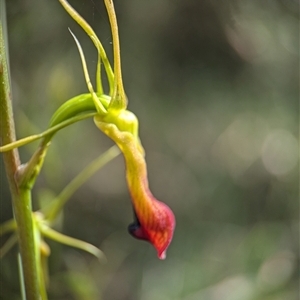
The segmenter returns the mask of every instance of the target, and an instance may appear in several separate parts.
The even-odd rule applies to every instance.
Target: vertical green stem
[[[20,165],[20,161],[18,151],[15,149],[2,154],[12,198],[13,209],[17,225],[18,238],[23,268],[23,272],[25,284],[26,296],[28,300],[40,300],[38,283],[37,268],[35,261],[35,256],[34,239],[32,219],[31,202],[31,192],[28,190],[20,190],[15,179],[15,175]],[[4,0],[0,0],[0,14],[1,18],[0,27],[0,143],[1,145],[10,143],[15,141],[15,132],[14,123],[11,100],[11,92],[10,83],[7,64],[8,65],[5,46],[5,33],[3,29],[6,26],[5,21],[5,4]]]

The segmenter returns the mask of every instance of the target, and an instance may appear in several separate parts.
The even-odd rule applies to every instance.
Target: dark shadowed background
[[[87,253],[50,242],[52,253],[49,263],[51,278],[49,289],[50,299],[157,300],[298,300],[299,276],[299,175],[299,151],[298,147],[299,125],[299,55],[298,0],[247,1],[187,0],[116,0],[115,5],[119,22],[124,86],[129,99],[129,109],[139,117],[141,139],[146,150],[150,184],[153,194],[173,208],[177,221],[177,228],[165,261],[159,261],[151,245],[134,239],[127,233],[127,226],[132,220],[132,211],[124,174],[124,164],[121,156],[103,168],[76,192],[67,205],[57,229],[68,235],[88,241],[103,250],[109,262],[102,264]],[[18,139],[45,130],[53,112],[65,101],[78,94],[87,92],[77,48],[69,32],[68,27],[76,34],[84,49],[92,79],[95,71],[97,55],[92,43],[79,27],[67,14],[57,1],[17,0],[7,2],[8,32],[15,118]],[[91,119],[66,128],[54,138],[41,175],[34,190],[34,202],[50,199],[51,195],[56,195],[91,161],[113,144],[94,125]],[[69,0],[71,4],[81,13],[98,34],[110,58],[112,47],[107,15],[102,0]],[[15,248],[1,261],[0,299],[20,299],[16,259],[17,249]],[[3,168],[1,164],[1,222],[11,218],[12,214],[9,194]],[[26,161],[37,147],[36,143],[20,149],[22,160]]]

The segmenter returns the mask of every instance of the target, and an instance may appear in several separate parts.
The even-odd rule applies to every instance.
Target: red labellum
[[[157,251],[159,259],[166,259],[166,251],[172,239],[175,226],[175,218],[173,213],[169,207],[165,204],[157,200],[153,197],[152,201],[153,205],[151,210],[144,215],[135,210],[135,222],[129,225],[128,230],[131,235],[138,239],[145,240],[151,243]]]

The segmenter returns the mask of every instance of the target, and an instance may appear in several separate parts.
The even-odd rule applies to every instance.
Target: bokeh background
[[[140,119],[140,135],[146,150],[150,184],[153,193],[173,209],[177,219],[177,228],[165,262],[158,260],[152,245],[133,239],[127,232],[127,226],[132,220],[132,211],[124,174],[124,164],[121,156],[108,164],[79,189],[68,203],[56,228],[64,233],[89,242],[103,250],[109,262],[102,264],[85,252],[50,242],[52,252],[49,263],[51,279],[49,289],[50,299],[159,300],[299,300],[299,151],[298,147],[299,127],[299,2],[295,0],[246,1],[186,0],[115,1],[119,23],[124,83],[130,108]],[[68,27],[76,34],[84,49],[92,79],[98,55],[89,39],[56,1],[16,0],[7,2],[8,35],[16,128],[18,138],[40,132],[46,128],[52,114],[66,100],[78,94],[87,92],[77,48],[69,32]],[[41,175],[34,190],[34,202],[51,200],[91,161],[113,144],[96,129],[91,119],[63,130],[54,138]],[[111,59],[112,47],[107,15],[102,0],[69,0],[72,4],[94,28]],[[1,262],[0,299],[20,299],[16,256],[18,251],[15,247]],[[3,165],[1,165],[1,222],[11,218],[11,206]],[[37,147],[36,143],[20,149],[22,160],[26,161]]]

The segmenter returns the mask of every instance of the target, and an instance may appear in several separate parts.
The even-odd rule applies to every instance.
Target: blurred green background
[[[146,150],[150,184],[153,193],[173,209],[177,219],[176,231],[165,261],[159,261],[151,245],[134,239],[127,233],[127,226],[132,220],[132,211],[124,174],[124,164],[121,156],[106,166],[77,191],[67,205],[60,223],[57,229],[68,235],[88,241],[103,250],[109,262],[102,264],[86,253],[50,242],[52,253],[49,263],[51,278],[49,289],[50,299],[159,300],[297,300],[299,295],[299,151],[298,147],[299,125],[299,3],[295,0],[249,1],[183,0],[115,1],[115,5],[119,22],[124,85],[129,99],[129,109],[139,117],[141,138]],[[92,79],[98,55],[89,39],[56,1],[16,0],[7,2],[8,35],[16,128],[18,139],[46,129],[52,113],[66,100],[78,94],[87,92],[77,48],[69,32],[68,27],[76,34],[84,49]],[[54,139],[40,177],[34,190],[34,202],[47,201],[56,194],[93,159],[113,144],[96,128],[91,119],[62,130]],[[69,0],[72,4],[94,28],[111,59],[112,47],[107,15],[102,0]],[[0,299],[19,299],[19,286],[16,259],[17,250],[15,247],[1,262]],[[11,205],[3,165],[1,165],[1,222],[11,218]],[[20,149],[22,160],[26,161],[37,147],[36,143]]]

